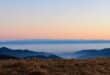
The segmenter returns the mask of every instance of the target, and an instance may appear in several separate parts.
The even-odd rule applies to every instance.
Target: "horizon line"
[[[65,39],[67,40],[63,39],[31,39],[29,40],[12,40],[4,41],[0,41],[0,44],[77,44],[84,43],[82,44],[87,43],[110,43],[110,40],[84,40],[78,39],[80,40],[76,39],[78,40],[72,39],[74,40],[68,39],[69,40]]]
[[[84,41],[82,40],[87,41],[91,41],[89,40],[93,41],[91,40],[96,41],[110,41],[110,39],[48,39],[47,38],[45,39],[46,38],[42,39],[37,38],[39,39],[0,39],[0,43],[2,41],[21,41],[28,40],[26,41],[31,40],[74,40],[75,41],[76,40],[81,41],[79,40]]]

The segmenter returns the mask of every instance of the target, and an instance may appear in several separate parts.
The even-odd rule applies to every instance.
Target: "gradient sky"
[[[6,40],[7,39],[40,39],[44,38],[49,39],[110,39],[110,0],[0,0],[0,39]]]

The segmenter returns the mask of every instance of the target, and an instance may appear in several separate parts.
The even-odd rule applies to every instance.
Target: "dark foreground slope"
[[[40,60],[36,59],[30,60],[13,60],[15,59],[11,60],[0,60],[0,75],[110,75],[110,59],[108,58],[104,59],[100,59],[88,60],[61,60],[63,59],[55,60]]]

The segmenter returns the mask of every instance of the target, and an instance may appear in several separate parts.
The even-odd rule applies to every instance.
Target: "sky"
[[[106,40],[110,39],[110,0],[0,0],[0,40],[4,40],[21,39],[104,39]]]

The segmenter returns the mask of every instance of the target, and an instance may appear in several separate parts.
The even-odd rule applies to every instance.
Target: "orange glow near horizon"
[[[49,28],[45,29],[46,28],[42,29],[32,28],[27,28],[27,26],[25,30],[25,28],[18,28],[15,30],[16,29],[12,29],[2,32],[0,32],[1,36],[0,34],[0,39],[46,39],[44,38],[53,39],[110,39],[109,31],[109,27],[107,30],[107,27],[104,31],[103,27],[101,30],[101,28],[98,30],[94,28],[86,28],[88,29],[84,28],[79,28],[79,31],[76,30],[78,30],[77,28],[75,29],[71,27],[71,28],[62,29],[60,28],[55,28],[54,26],[54,29],[47,29]]]
[[[49,39],[100,39],[109,40],[110,38],[110,9],[109,11],[110,6],[110,4],[109,6],[110,1],[104,0],[83,0],[85,1],[80,0],[76,1],[77,0],[63,0],[59,1],[57,0],[53,1],[49,0],[41,1],[40,0],[34,1],[25,0],[22,2],[21,0],[17,1],[17,0],[15,1],[0,1],[0,9],[1,7],[0,14],[0,40],[3,39],[3,40],[8,39],[46,39],[44,38]]]

